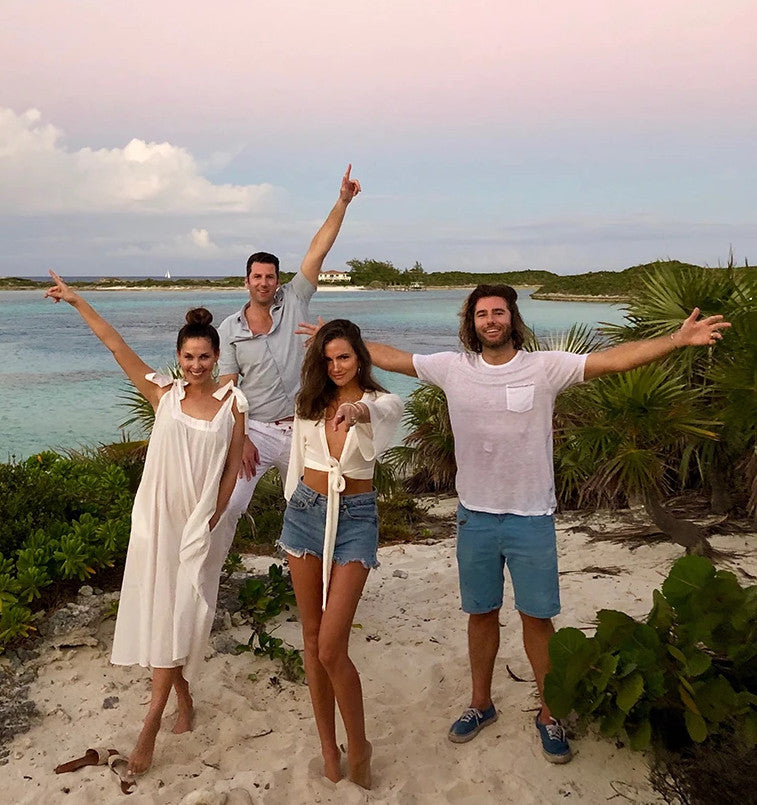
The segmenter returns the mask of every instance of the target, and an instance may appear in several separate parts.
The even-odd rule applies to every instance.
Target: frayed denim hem
[[[357,558],[349,559],[341,561],[335,557],[334,562],[338,565],[343,566],[351,562],[360,562],[363,566],[365,568],[369,570],[374,569],[380,567],[380,563],[376,560],[372,562],[363,559]]]
[[[301,558],[306,555],[311,555],[322,561],[323,557],[321,553],[306,549],[296,549],[292,548],[281,541],[277,541],[275,547],[280,551],[291,555],[296,558]],[[380,568],[380,563],[376,560],[369,561],[358,557],[344,560],[334,557],[334,562],[338,565],[343,566],[351,562],[359,562],[368,570]]]
[[[322,554],[317,552],[305,549],[295,549],[277,540],[275,546],[281,554],[289,554],[296,558],[301,558],[306,555],[310,555],[316,557],[317,559],[322,560]]]

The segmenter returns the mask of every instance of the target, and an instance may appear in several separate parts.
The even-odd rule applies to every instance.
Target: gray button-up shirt
[[[272,422],[294,415],[295,397],[299,389],[301,368],[304,355],[304,336],[295,336],[294,331],[299,323],[307,320],[309,303],[316,289],[300,271],[292,279],[277,290],[271,310],[272,326],[268,333],[255,335],[251,333],[245,315],[246,305],[238,312],[226,318],[218,328],[221,352],[218,365],[220,374],[239,374],[238,385],[249,401],[249,418],[264,422]]]

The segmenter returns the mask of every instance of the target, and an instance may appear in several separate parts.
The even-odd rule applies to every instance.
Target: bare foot
[[[141,774],[147,771],[151,767],[156,739],[160,725],[160,719],[157,723],[146,720],[135,746],[129,757],[128,768],[128,774]]]
[[[371,768],[372,744],[366,740],[366,747],[363,753],[357,758],[353,759],[348,746],[349,779],[356,784],[366,789],[371,789]]]
[[[324,766],[324,776],[331,781],[335,783],[339,782],[343,777],[341,769],[341,752],[337,747],[335,752],[323,752]]]
[[[177,720],[172,730],[173,734],[180,734],[192,730],[194,721],[194,711],[190,700],[190,704],[188,708],[180,706],[177,717]]]

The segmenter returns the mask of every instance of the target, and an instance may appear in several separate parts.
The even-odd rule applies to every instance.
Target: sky
[[[248,254],[261,249],[279,254],[284,270],[295,270],[337,196],[340,178],[349,162],[364,191],[353,203],[325,268],[343,268],[350,258],[388,260],[401,270],[419,261],[427,271],[545,269],[563,274],[628,266],[668,257],[709,266],[725,263],[731,247],[738,263],[757,261],[757,4],[749,0],[544,0],[518,4],[492,0],[284,0],[218,0],[209,4],[155,0],[1,0],[0,61],[0,276],[39,276],[52,266],[65,276],[241,275]]]

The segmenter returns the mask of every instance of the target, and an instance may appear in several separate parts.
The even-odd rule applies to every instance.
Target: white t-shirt
[[[457,468],[456,487],[460,501],[467,509],[499,514],[510,513],[525,516],[551,514],[556,508],[554,484],[552,416],[555,397],[560,391],[583,381],[586,355],[555,351],[533,352],[518,351],[508,363],[501,365],[488,365],[480,355],[446,352],[425,355],[413,354],[413,363],[419,378],[441,388],[446,394],[454,437]]]

